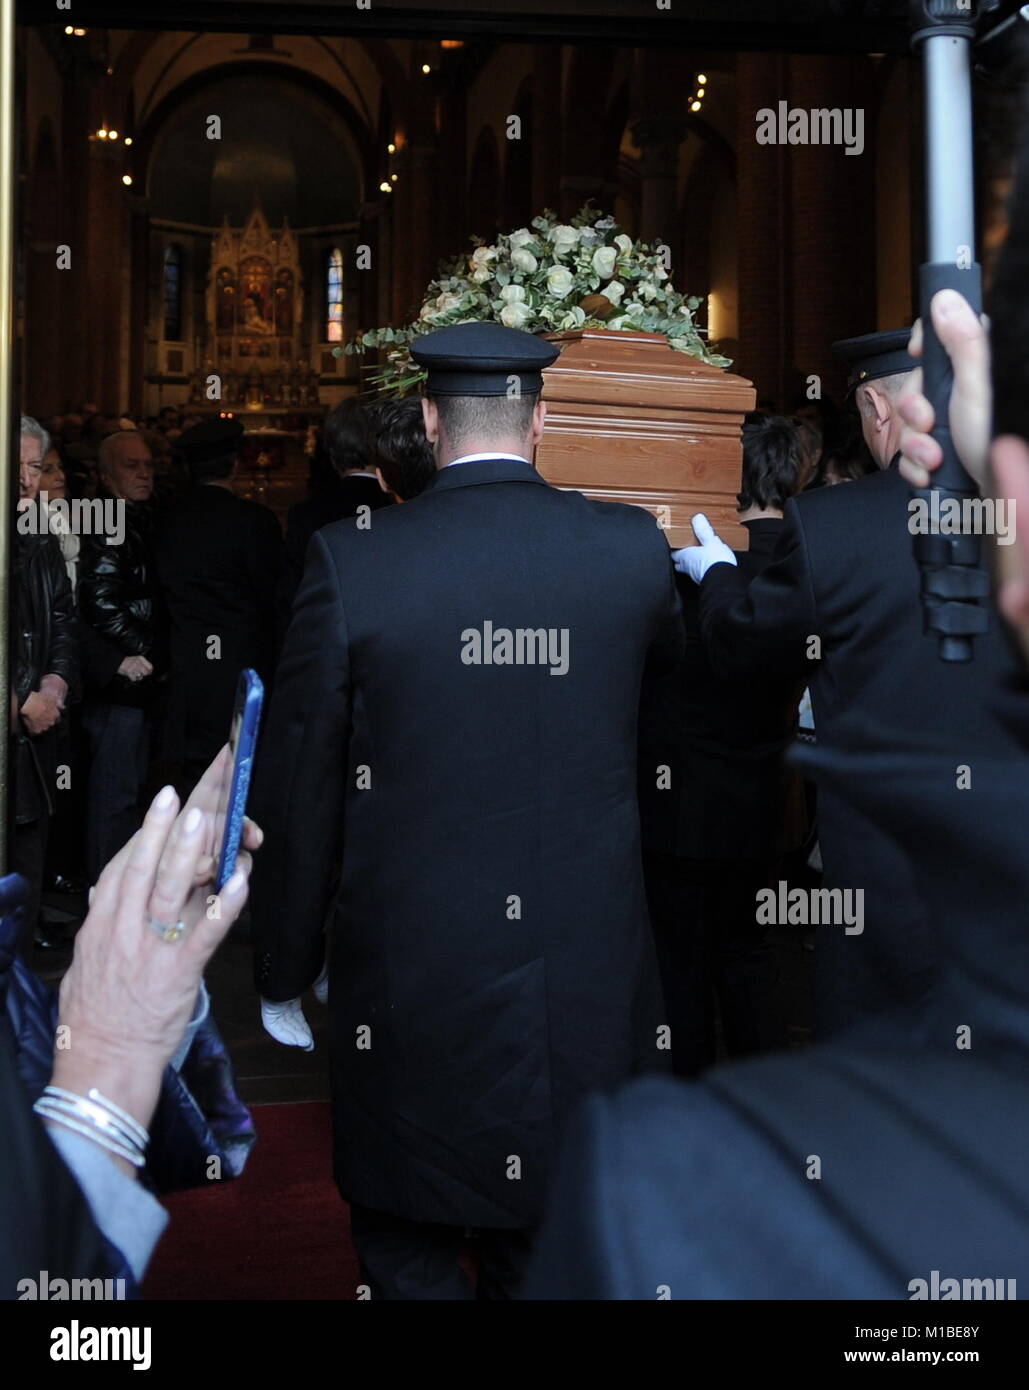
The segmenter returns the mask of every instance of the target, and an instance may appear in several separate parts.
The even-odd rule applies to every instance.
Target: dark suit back
[[[278,522],[268,509],[235,496],[224,487],[205,485],[192,488],[161,520],[155,544],[155,562],[168,616],[171,671],[165,752],[172,761],[207,764],[227,737],[239,671],[254,666],[266,680],[270,676],[275,654],[273,602],[282,567],[282,540]]]
[[[745,576],[724,563],[711,568],[701,586],[701,625],[709,657],[721,673],[744,676],[757,670],[807,678],[810,686],[817,740],[831,748],[846,748],[860,729],[897,740],[928,730],[959,765],[974,765],[976,757],[1013,751],[1017,745],[996,707],[1020,669],[1008,632],[995,610],[990,633],[976,639],[973,663],[945,664],[938,656],[936,638],[923,632],[920,581],[908,525],[909,488],[893,467],[858,482],[815,490],[789,502],[774,561],[747,587]],[[935,978],[936,949],[906,855],[868,819],[829,792],[818,799],[819,836],[827,883],[865,891],[865,933],[846,937],[841,928],[821,928],[816,956],[816,1016],[821,1032],[852,1022],[889,1004],[924,994]],[[809,655],[812,636],[820,642],[820,656]]]
[[[697,859],[764,859],[773,851],[780,827],[784,789],[783,754],[794,734],[801,687],[796,679],[756,672],[744,678],[722,678],[707,659],[701,635],[698,586],[685,574],[677,574],[676,581],[682,603],[686,641],[686,660],[672,673],[645,679],[641,701],[639,779],[641,818],[645,851]],[[736,554],[741,575],[750,580],[769,563],[784,522],[770,517],[746,523],[751,547]]]
[[[554,1139],[569,1108],[585,1091],[663,1059],[654,1029],[661,1020],[642,882],[635,786],[636,720],[641,673],[650,648],[676,659],[682,636],[666,543],[647,513],[552,489],[528,464],[507,460],[466,463],[444,470],[416,501],[377,513],[369,530],[340,522],[312,540],[259,759],[256,813],[268,832],[252,895],[258,988],[267,998],[290,998],[308,986],[320,968],[333,853],[342,841],[342,883],[333,920],[330,984],[337,1178],[344,1196],[365,1206],[416,1219],[496,1227],[529,1225],[537,1218]],[[550,664],[472,664],[472,637],[485,626],[566,633],[567,673],[551,674]]]

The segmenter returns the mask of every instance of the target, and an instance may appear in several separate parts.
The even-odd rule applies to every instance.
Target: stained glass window
[[[326,329],[325,342],[343,342],[343,260],[341,250],[337,247],[328,252],[326,262]]]
[[[164,338],[167,341],[182,341],[181,248],[177,245],[169,245],[164,252],[163,269]]]

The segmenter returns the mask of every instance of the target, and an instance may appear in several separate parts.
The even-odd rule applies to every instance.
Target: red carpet
[[[331,1177],[330,1107],[327,1102],[253,1106],[258,1138],[242,1178],[221,1186],[175,1194],[165,1201],[171,1220],[158,1246],[142,1291],[146,1298],[159,1300],[316,1299],[353,1299],[359,1279],[357,1261],[350,1243],[348,1213]]]

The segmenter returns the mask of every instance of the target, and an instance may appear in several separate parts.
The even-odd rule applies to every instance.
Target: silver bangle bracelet
[[[104,1096],[95,1088],[91,1088],[86,1097],[49,1083],[44,1089],[43,1096],[55,1098],[72,1106],[85,1118],[100,1125],[105,1129],[120,1129],[125,1132],[126,1142],[130,1138],[141,1150],[146,1148],[149,1142],[149,1135],[145,1128],[126,1112]]]
[[[145,1161],[143,1153],[136,1147],[130,1148],[114,1139],[89,1123],[83,1123],[72,1115],[57,1110],[57,1101],[48,1101],[41,1097],[33,1106],[34,1111],[44,1119],[68,1129],[90,1140],[113,1155],[126,1161],[136,1168],[141,1168]]]

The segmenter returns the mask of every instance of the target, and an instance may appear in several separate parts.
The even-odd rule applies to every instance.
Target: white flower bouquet
[[[683,296],[670,285],[663,249],[632,241],[610,216],[588,205],[566,224],[546,209],[530,226],[499,237],[493,246],[475,242],[473,250],[441,268],[440,276],[429,286],[417,320],[405,328],[384,327],[364,332],[342,349],[347,355],[387,348],[386,366],[375,369],[371,379],[383,393],[403,395],[420,383],[424,375],[410,357],[409,346],[415,338],[440,328],[466,322],[487,320],[535,333],[561,332],[587,327],[664,333],[671,348],[727,368],[731,360],[711,352],[692,316],[700,300]]]

